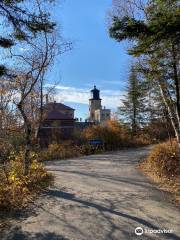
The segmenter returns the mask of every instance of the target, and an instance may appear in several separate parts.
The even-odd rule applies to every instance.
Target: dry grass
[[[96,149],[88,144],[84,144],[79,146],[72,143],[68,141],[65,142],[60,144],[54,143],[49,145],[48,148],[48,149],[43,150],[38,153],[38,157],[40,161],[59,160],[64,159],[73,158],[85,155],[88,155],[101,152],[99,151],[101,150]]]
[[[151,152],[147,159],[146,159],[140,164],[140,168],[154,181],[159,184],[160,188],[168,192],[173,193],[177,202],[180,203],[180,149],[175,141],[171,142],[167,142],[156,145]]]

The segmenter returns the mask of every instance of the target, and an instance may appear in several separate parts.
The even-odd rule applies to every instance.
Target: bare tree
[[[44,32],[41,37],[33,42],[29,42],[28,49],[27,53],[21,55],[19,54],[13,55],[16,59],[16,61],[20,66],[19,70],[14,80],[13,84],[16,90],[17,97],[14,103],[17,107],[20,113],[22,118],[25,131],[25,142],[24,165],[24,174],[27,175],[29,168],[29,154],[31,146],[32,127],[32,123],[34,123],[34,118],[32,118],[32,112],[30,112],[31,106],[31,100],[34,99],[37,85],[41,79],[42,73],[46,71],[48,67],[52,64],[54,58],[57,53],[56,45],[56,41],[52,33],[50,34]]]

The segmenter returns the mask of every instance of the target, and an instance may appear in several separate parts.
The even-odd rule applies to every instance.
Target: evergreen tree
[[[44,1],[26,0],[2,0],[0,3],[0,11],[1,23],[3,24],[5,31],[1,31],[0,36],[0,47],[5,48],[9,48],[15,45],[19,41],[26,41],[28,42],[31,38],[35,38],[38,34],[38,33],[43,31],[46,32],[51,32],[55,26],[55,22],[51,21],[49,13],[42,10],[41,8]],[[0,75],[7,74],[7,67],[2,64],[0,66]]]
[[[140,129],[145,122],[146,106],[145,92],[144,92],[142,83],[138,78],[134,65],[131,69],[128,85],[127,89],[127,93],[122,101],[123,105],[122,107],[119,107],[119,112],[120,116],[122,115],[125,122],[126,122],[130,125],[132,132],[133,136],[137,134],[138,129]]]
[[[145,60],[142,70],[145,74],[149,73],[152,77],[153,84],[159,86],[159,93],[160,93],[165,105],[178,142],[180,143],[180,89],[179,68],[180,70],[179,61],[179,53],[178,51],[180,43],[180,10],[179,12],[180,7],[177,0],[152,0],[146,5],[144,19],[130,16],[125,13],[125,15],[120,17],[115,16],[113,19],[113,23],[110,29],[110,36],[114,38],[118,41],[127,40],[133,41],[133,47],[129,49],[129,53],[136,57],[141,55]]]

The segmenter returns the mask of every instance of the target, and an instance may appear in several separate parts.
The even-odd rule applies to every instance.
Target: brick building
[[[74,109],[61,103],[54,102],[50,102],[50,103],[45,104],[43,108],[43,121],[40,127],[39,133],[38,133],[40,145],[43,146],[48,146],[48,144],[53,142],[54,141],[58,143],[62,140],[68,139],[72,137],[74,129],[75,118],[74,117]]]

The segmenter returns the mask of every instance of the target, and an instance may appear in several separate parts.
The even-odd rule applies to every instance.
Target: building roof
[[[76,110],[72,108],[61,103],[54,102],[50,102],[44,105],[45,110],[46,109],[49,110],[49,109],[64,110]]]
[[[101,100],[100,97],[100,90],[97,89],[95,85],[94,87],[95,88],[91,90],[91,99],[89,100]]]
[[[95,92],[93,91],[97,92],[95,91],[99,92],[101,91],[97,89],[95,84],[94,87],[91,91],[91,92]]]
[[[48,112],[45,118],[45,120],[75,120],[73,117],[67,114],[64,114],[59,112],[55,110],[51,110],[53,111]]]

